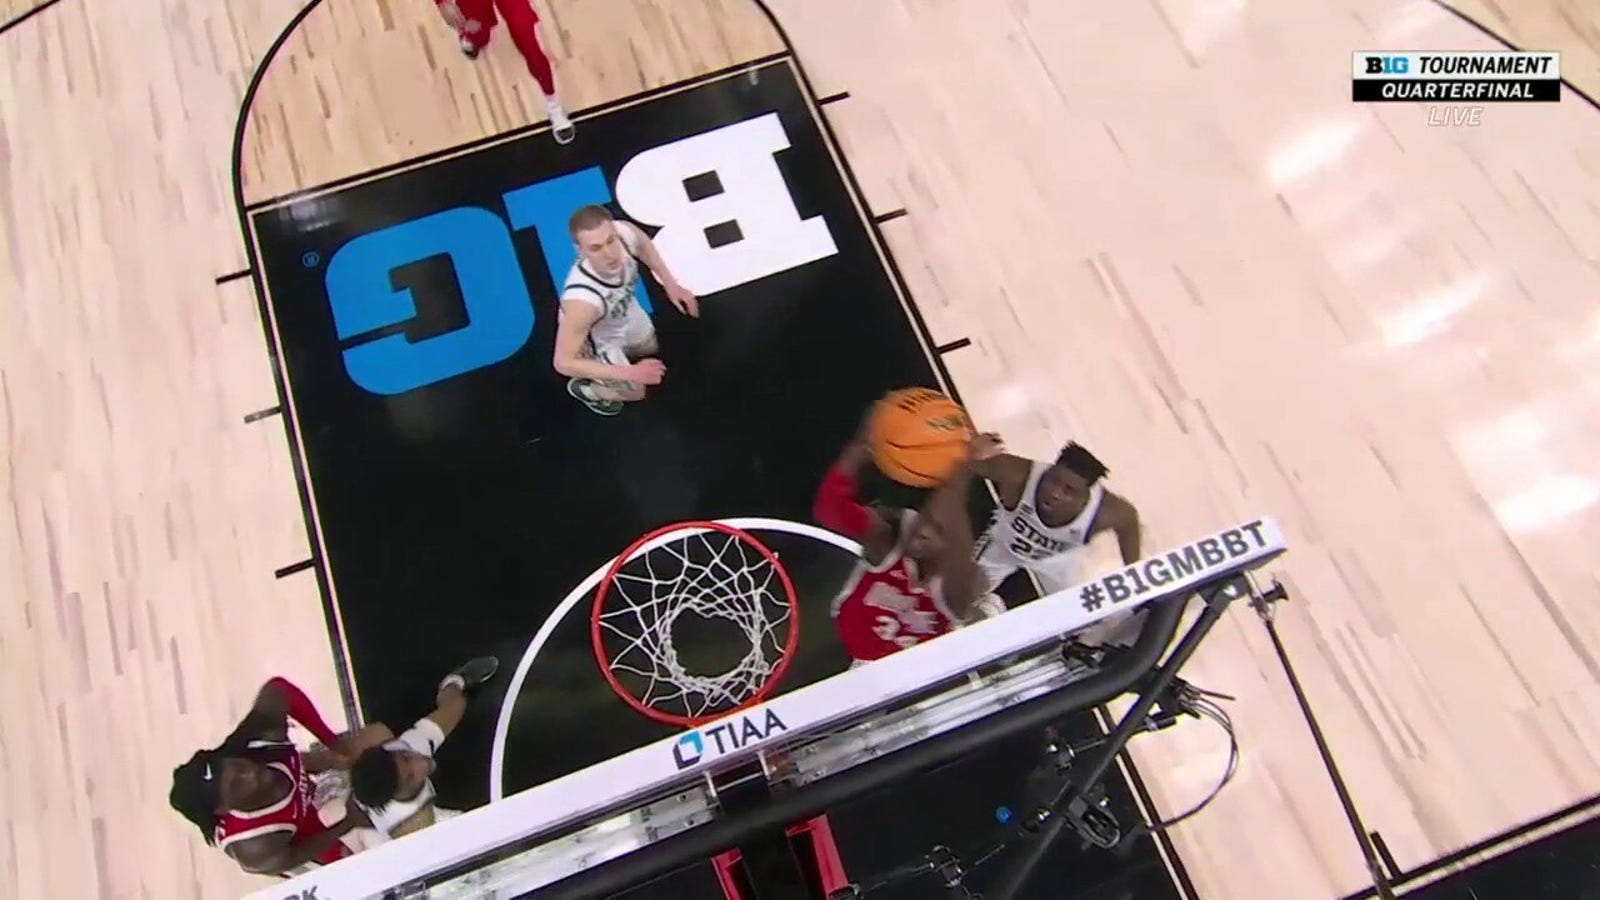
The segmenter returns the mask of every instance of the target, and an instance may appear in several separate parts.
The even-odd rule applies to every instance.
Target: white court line
[[[514,707],[528,673],[534,661],[557,627],[599,582],[614,561],[613,556],[598,567],[567,595],[539,628],[519,662],[503,701],[496,725],[489,770],[491,803],[504,799],[503,770],[506,742]],[[835,533],[810,524],[766,517],[738,517],[714,520],[721,524],[747,531],[773,531],[804,536],[830,544],[855,556],[860,553],[860,544]],[[663,534],[641,546],[639,552],[650,550],[688,534],[693,534],[707,529],[684,529]]]

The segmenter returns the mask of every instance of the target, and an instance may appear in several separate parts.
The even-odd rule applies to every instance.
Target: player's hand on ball
[[[1003,442],[999,435],[994,433],[982,433],[976,435],[969,441],[968,454],[970,459],[975,462],[981,462],[999,455],[1004,452]]]
[[[652,358],[639,361],[629,366],[627,380],[648,386],[660,384],[664,378],[666,371],[666,367],[660,360]]]
[[[691,317],[699,317],[699,309],[697,297],[690,291],[680,284],[675,282],[665,287],[668,298],[679,310]]]

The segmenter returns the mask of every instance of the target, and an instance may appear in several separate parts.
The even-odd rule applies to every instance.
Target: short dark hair
[[[1107,474],[1107,468],[1094,454],[1075,442],[1070,442],[1061,450],[1055,464],[1081,476],[1091,485]]]
[[[382,747],[373,747],[362,753],[351,768],[350,781],[352,794],[359,803],[370,809],[379,809],[394,800],[399,788],[399,770],[397,761],[390,751]]]
[[[581,207],[574,211],[569,219],[569,233],[575,239],[579,232],[595,228],[607,222],[614,221],[614,216],[605,206],[591,204]]]

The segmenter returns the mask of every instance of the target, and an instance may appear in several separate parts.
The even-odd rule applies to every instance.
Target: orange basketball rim
[[[643,535],[617,556],[598,584],[592,610],[590,634],[594,656],[610,688],[635,711],[665,724],[692,728],[745,709],[771,696],[786,671],[799,639],[799,614],[793,582],[775,553],[750,533],[716,521],[687,521],[663,526]],[[680,656],[677,640],[680,625],[697,621],[735,626],[749,647],[737,663],[721,672],[692,671]]]

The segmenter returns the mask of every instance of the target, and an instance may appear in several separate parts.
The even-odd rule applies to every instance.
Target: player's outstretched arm
[[[992,483],[1000,499],[1007,508],[1013,507],[1019,502],[1031,471],[1032,463],[1027,459],[1004,452],[998,452],[993,456],[974,462],[975,475]]]
[[[323,720],[312,701],[297,686],[280,676],[268,680],[259,691],[250,711],[234,732],[235,736],[251,739],[286,741],[288,720],[292,718],[310,731],[327,746],[333,747],[338,737]]]
[[[637,257],[654,275],[666,291],[668,298],[680,311],[692,317],[699,317],[698,298],[679,282],[668,266],[654,241],[648,235],[626,223],[618,222],[618,228],[629,227],[633,232],[633,237],[638,247]]]
[[[991,433],[991,437],[997,442],[992,454],[972,461],[972,467],[975,475],[992,483],[1000,499],[1008,508],[1016,505],[1031,473],[1032,462],[999,449],[999,437]]]
[[[972,541],[971,527],[967,512],[967,500],[973,478],[981,475],[985,468],[1003,455],[1003,442],[996,433],[983,433],[974,436],[968,444],[967,455],[960,466],[929,495],[922,508],[922,514],[932,517],[948,533],[965,536],[968,552]]]
[[[389,727],[381,723],[370,723],[355,731],[344,735],[332,745],[309,749],[302,752],[302,762],[309,773],[316,774],[335,769],[349,769],[357,758],[368,749],[394,739],[394,735]]]
[[[585,301],[563,299],[552,365],[558,373],[571,378],[623,381],[649,385],[660,384],[666,368],[657,360],[645,360],[629,365],[615,365],[585,357],[583,351],[591,329],[603,313],[599,308]]]
[[[1131,564],[1141,558],[1141,528],[1138,512],[1135,506],[1125,499],[1108,491],[1104,496],[1097,523],[1112,531],[1117,539],[1121,556],[1124,564]]]
[[[845,447],[836,461],[826,474],[815,498],[813,512],[815,519],[823,526],[860,542],[868,562],[879,562],[894,545],[895,536],[889,523],[874,510],[859,501],[860,472],[871,456],[864,435],[857,435]]]
[[[980,579],[974,557],[974,537],[967,511],[967,502],[972,482],[984,464],[1001,455],[1003,445],[998,435],[986,433],[975,436],[969,444],[967,457],[952,475],[935,490],[925,502],[921,512],[938,524],[945,537],[945,549],[939,566],[946,586],[946,599],[958,615],[967,616],[972,604],[977,598]]]

